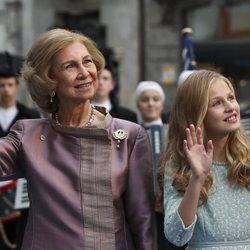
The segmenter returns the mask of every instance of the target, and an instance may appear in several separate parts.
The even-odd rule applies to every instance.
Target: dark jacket
[[[114,103],[112,109],[108,112],[110,113],[112,117],[126,120],[136,123],[137,123],[137,117],[136,113],[126,108],[120,106],[116,104],[115,106]]]
[[[37,110],[29,108],[18,102],[17,103],[16,107],[17,105],[18,112],[15,118],[14,118],[7,131],[4,131],[0,125],[0,137],[3,137],[7,135],[9,131],[12,126],[17,120],[24,119],[29,119],[40,118],[41,116]]]

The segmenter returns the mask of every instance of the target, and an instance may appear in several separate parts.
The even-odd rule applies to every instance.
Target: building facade
[[[213,68],[229,75],[232,74],[239,86],[247,86],[249,76],[246,72],[247,67],[250,66],[247,56],[250,51],[248,44],[250,37],[250,3],[246,0],[192,0],[188,1],[182,0],[175,1],[169,0],[45,0],[0,0],[0,53],[5,51],[24,58],[35,39],[44,32],[54,27],[62,27],[72,29],[78,29],[95,40],[107,58],[115,62],[117,73],[117,83],[119,87],[120,103],[132,109],[136,109],[134,95],[134,91],[138,82],[142,80],[153,80],[162,84],[166,93],[166,110],[169,111],[176,88],[176,81],[182,69],[181,53],[182,47],[182,38],[180,32],[183,27],[189,26],[193,28],[194,49],[198,67],[203,68]],[[24,89],[19,98],[32,104]],[[243,54],[232,53],[232,50],[239,50],[239,46],[246,49]],[[223,50],[228,45],[228,51]],[[241,71],[239,75],[236,70]],[[228,65],[232,60],[233,64]]]

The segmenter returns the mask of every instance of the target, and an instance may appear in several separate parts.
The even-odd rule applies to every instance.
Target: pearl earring
[[[52,91],[50,94],[50,103],[53,103],[53,97],[55,97],[55,91]]]

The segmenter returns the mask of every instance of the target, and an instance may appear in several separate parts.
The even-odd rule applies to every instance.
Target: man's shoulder
[[[134,122],[135,123],[137,123],[137,116],[135,112],[125,107],[121,106],[116,106],[115,108],[110,111],[111,115],[114,117],[118,118],[123,119]]]
[[[26,119],[39,118],[41,117],[40,113],[36,110],[28,107],[23,104],[19,102],[17,104],[18,111],[20,116],[22,116],[22,119]]]
[[[133,115],[135,115],[137,114],[133,111],[123,106],[118,106],[118,109],[120,109],[120,111]]]

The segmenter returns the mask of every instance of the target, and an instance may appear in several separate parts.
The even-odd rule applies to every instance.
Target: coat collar
[[[107,113],[106,109],[102,107],[96,107],[97,110],[105,115],[105,119],[97,126],[87,127],[79,128],[81,127],[71,127],[62,125],[58,125],[55,121],[54,116],[50,119],[51,124],[54,129],[59,132],[62,133],[87,137],[103,136],[107,136],[108,134],[107,128],[109,127],[111,123],[113,118],[112,117],[109,113]]]

